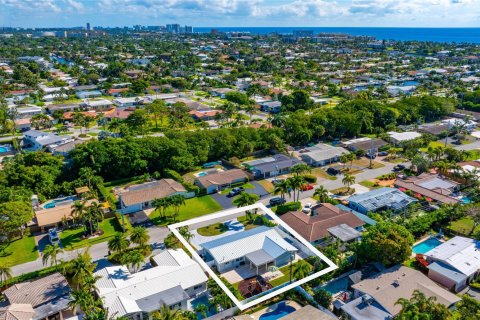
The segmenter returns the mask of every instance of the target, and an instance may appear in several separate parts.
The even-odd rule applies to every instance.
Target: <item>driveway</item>
[[[234,198],[236,197],[227,197],[227,195],[223,195],[219,193],[214,193],[216,194],[211,194],[211,197],[221,205],[223,209],[227,209],[236,207],[233,203]],[[259,184],[255,181],[251,181],[253,182],[249,182],[255,187],[252,189],[245,189],[245,192],[253,194],[256,194],[262,199],[266,197],[270,196],[269,192]]]

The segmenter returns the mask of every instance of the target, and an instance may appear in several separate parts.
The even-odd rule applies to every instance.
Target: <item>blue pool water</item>
[[[203,177],[207,175],[205,172],[200,172],[196,175],[199,177]]]
[[[462,203],[466,204],[470,204],[472,202],[471,199],[470,199],[467,197],[462,197],[461,200]]]
[[[215,310],[214,309],[210,303],[207,296],[205,295],[202,296],[191,301],[192,310],[193,309],[195,309],[195,307],[202,304],[206,305],[208,309],[207,313],[207,317],[211,316],[215,314]],[[202,319],[202,317],[200,313],[197,314],[198,319]]]
[[[418,254],[424,254],[429,251],[442,244],[442,242],[435,238],[430,238],[426,240],[420,243],[419,243],[412,248],[413,253]]]
[[[323,289],[327,291],[333,295],[335,295],[339,293],[348,289],[349,281],[349,277],[346,276],[341,278],[333,280],[327,283],[321,287]]]
[[[46,209],[54,208],[55,206],[55,202],[51,201],[53,202],[50,202],[44,205],[43,207]]]
[[[261,315],[259,319],[262,320],[275,320],[280,319],[291,313],[295,311],[296,309],[290,306],[283,305],[279,305],[274,311]]]

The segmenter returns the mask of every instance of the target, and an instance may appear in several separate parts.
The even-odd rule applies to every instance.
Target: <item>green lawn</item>
[[[177,221],[183,221],[187,220],[212,213],[221,210],[222,208],[212,197],[208,196],[202,196],[189,199],[185,201],[186,204],[180,208],[179,216],[177,217]],[[160,213],[157,209],[149,216],[153,223],[160,225],[167,225],[173,223],[173,218],[169,217],[173,214],[173,208],[170,208],[167,212],[167,218],[160,217]]]
[[[272,193],[274,192],[274,187],[273,183],[268,180],[258,180],[257,183],[263,187],[267,192]]]
[[[20,264],[36,260],[39,256],[38,251],[35,240],[33,236],[26,236],[22,239],[16,239],[6,246],[1,248],[3,249],[0,253],[0,263],[9,266]]]
[[[290,264],[289,264],[285,266],[278,269],[283,273],[283,276],[277,278],[270,281],[270,284],[274,287],[276,287],[290,281]],[[293,270],[295,270],[295,264],[297,263],[293,263],[292,266]]]
[[[199,228],[197,231],[200,235],[205,236],[212,236],[219,235],[223,233],[227,230],[227,228],[224,223],[218,223],[214,224]]]
[[[370,189],[374,189],[381,188],[381,186],[376,184],[377,183],[367,180],[363,180],[365,181],[361,181],[359,184]]]
[[[469,236],[474,226],[474,222],[472,218],[469,217],[465,217],[458,220],[454,221],[450,224],[450,229],[456,233],[457,233],[461,235]],[[477,226],[473,233],[471,234],[475,234],[475,233],[480,231],[480,226]]]
[[[318,178],[321,178],[331,180],[335,180],[338,178],[335,176],[331,175],[327,173],[324,169],[318,167],[311,170],[313,171],[310,173]]]
[[[248,182],[242,185],[241,186],[245,189],[254,189],[255,187],[254,185]],[[223,195],[225,195],[229,193],[233,188],[227,188],[221,191],[222,196]]]
[[[100,221],[99,227],[104,233],[100,236],[95,237],[87,239],[82,239],[84,232],[84,228],[71,229],[60,232],[60,238],[62,244],[66,250],[73,250],[109,240],[115,233],[123,231],[116,217],[105,219],[101,222]]]
[[[355,189],[351,187],[350,186],[350,190],[346,187],[342,187],[332,190],[330,190],[331,193],[335,195],[344,196],[353,194],[355,191]]]
[[[257,214],[255,217],[255,221],[252,223],[251,223],[247,220],[247,216],[246,215],[244,216],[238,217],[237,220],[244,225],[245,230],[249,230],[257,227],[261,225],[262,224],[258,224],[256,218],[257,218]]]
[[[420,148],[421,151],[426,152],[428,149],[428,147],[436,148],[437,147],[445,147],[445,141],[443,140],[439,140],[435,141],[431,141],[428,146],[424,148]],[[451,144],[447,144],[447,146],[452,146]]]

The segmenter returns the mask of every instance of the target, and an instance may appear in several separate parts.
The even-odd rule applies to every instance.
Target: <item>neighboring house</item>
[[[30,130],[25,132],[23,140],[25,144],[30,147],[33,151],[42,150],[48,148],[52,148],[70,141],[72,141],[72,138],[68,136],[60,136],[52,133],[35,130]]]
[[[216,88],[211,90],[210,89],[210,93],[214,96],[219,97],[223,99],[225,98],[227,93],[236,91],[229,88]]]
[[[420,174],[422,175],[395,179],[394,185],[399,188],[402,188],[444,204],[455,204],[461,201],[460,200],[451,195],[459,190],[459,184],[446,178],[441,177],[437,174],[425,173]]]
[[[302,163],[299,159],[282,154],[277,154],[272,156],[245,162],[242,165],[246,167],[248,171],[252,172],[252,173],[256,179],[261,179],[275,176],[288,173],[290,172],[291,167],[297,164]]]
[[[80,99],[82,99],[93,98],[102,96],[102,92],[97,90],[93,90],[95,91],[79,91],[75,93],[76,97]]]
[[[136,106],[142,104],[143,104],[144,100],[143,98],[137,97],[128,97],[126,98],[117,98],[113,100],[113,103],[118,107],[124,108],[129,107]]]
[[[96,283],[96,290],[103,303],[103,305],[109,312],[117,317],[125,316],[129,319],[140,320],[150,319],[150,313],[158,310],[165,306],[171,309],[179,309],[186,310],[190,300],[206,292],[206,283],[208,279],[201,267],[181,249],[165,250],[152,258],[155,266],[132,274],[126,266],[116,266],[106,267],[94,273],[99,278]]]
[[[462,299],[439,286],[419,271],[403,266],[397,265],[381,272],[369,278],[352,285],[354,292],[354,300],[343,305],[341,309],[347,317],[347,319],[358,320],[382,320],[391,319],[401,311],[401,305],[396,303],[399,298],[410,299],[415,290],[422,292],[428,297],[436,297],[436,302],[444,305],[449,308],[453,306]]]
[[[175,195],[182,195],[188,198],[194,196],[194,193],[188,192],[182,184],[172,179],[162,179],[156,181],[148,182],[127,187],[119,192],[118,197],[121,209],[121,213],[126,214],[140,211],[144,209],[151,208],[153,200],[168,197]]]
[[[421,134],[417,132],[411,131],[407,132],[389,132],[387,133],[393,143],[398,144],[408,141],[410,141],[421,137]]]
[[[27,118],[23,119],[18,119],[14,121],[16,129],[19,130],[24,131],[28,131],[32,129],[31,123],[31,119]]]
[[[428,263],[428,277],[449,289],[455,292],[459,292],[463,289],[480,274],[480,241],[463,237],[457,236],[427,252],[424,255]]]
[[[63,225],[64,221],[68,221],[72,219],[72,213],[74,206],[74,201],[80,200],[74,196],[70,196],[65,198],[55,199],[48,201],[42,205],[34,206],[34,211],[35,217],[33,221],[34,225],[32,226],[32,230],[41,232],[46,231],[51,228],[57,227],[57,228]],[[92,200],[94,199],[86,201],[85,205],[88,206],[94,202],[98,202],[98,200]]]
[[[42,107],[36,106],[30,106],[26,107],[22,107],[16,108],[15,113],[17,114],[16,118],[19,119],[31,118],[33,116],[38,115],[43,113],[43,111]]]
[[[264,226],[261,226],[256,228],[245,231],[238,232],[207,242],[200,244],[202,248],[204,256],[208,265],[213,266],[218,272],[222,273],[240,266],[246,264],[256,271],[257,275],[261,271],[265,272],[269,266],[281,267],[289,263],[292,254],[299,250],[286,240],[288,236],[276,227],[272,228]]]
[[[281,219],[308,241],[316,244],[324,241],[332,237],[338,238],[341,242],[347,242],[361,238],[361,232],[363,229],[364,222],[353,214],[347,211],[344,211],[337,207],[329,203],[323,203],[313,207],[310,214],[308,214],[298,211],[289,212],[282,215]]]
[[[51,148],[52,153],[55,155],[61,155],[65,157],[67,157],[72,150],[79,144],[81,144],[85,142],[86,141],[80,140],[73,140],[73,141],[65,143],[61,145],[57,146]]]
[[[79,104],[52,104],[45,107],[49,114],[53,115],[56,111],[62,112],[73,111],[81,109],[83,109],[83,107]]]
[[[103,110],[110,109],[112,106],[113,108],[113,102],[109,100],[105,99],[91,100],[86,99],[84,103],[80,104],[80,106],[81,106],[88,109],[99,110]]]
[[[74,315],[69,306],[69,298],[71,290],[64,276],[57,272],[47,276],[36,280],[23,282],[13,285],[2,292],[8,303],[6,308],[10,314],[14,313],[19,314],[19,310],[23,311],[23,317],[15,318],[6,317],[1,319],[40,320],[46,319],[53,320],[62,319],[70,317]],[[34,314],[30,318],[25,315],[31,315],[32,310]]]
[[[455,118],[448,118],[450,119],[446,119],[442,120],[442,123],[446,124],[450,130],[456,127],[465,129],[466,131],[471,132],[477,127],[477,122],[470,120],[466,120]]]
[[[200,176],[195,179],[194,183],[201,188],[206,190],[207,194],[210,194],[231,186],[233,184],[248,181],[248,175],[243,170],[239,169],[231,169],[233,170],[221,171],[209,174],[208,171],[205,176]]]
[[[269,101],[265,102],[262,102],[258,105],[260,105],[260,110],[266,112],[274,114],[278,113],[281,111],[281,107],[282,105],[280,101]]]
[[[349,202],[348,206],[353,209],[363,214],[367,214],[369,212],[375,212],[381,210],[385,210],[389,209],[397,212],[406,208],[412,203],[418,201],[395,188],[384,187],[365,192],[367,193],[353,195],[347,199]]]
[[[207,121],[214,120],[217,114],[222,113],[222,111],[220,110],[201,110],[203,111],[195,110],[191,110],[193,111],[189,111],[190,116],[196,121],[203,120],[203,121]]]
[[[373,154],[377,153],[379,148],[388,145],[388,143],[381,139],[364,137],[364,138],[353,139],[348,141],[342,142],[342,146],[350,150],[355,152],[359,150],[363,150],[367,153],[372,153],[373,150]]]
[[[327,144],[319,143],[314,146],[306,148],[303,152],[300,152],[300,156],[303,161],[312,166],[324,166],[331,163],[338,162],[341,155],[349,152],[341,147],[335,147]]]
[[[436,123],[430,124],[424,124],[419,126],[417,130],[421,133],[430,134],[435,136],[439,136],[447,133],[449,129],[449,125],[442,123]]]
[[[353,214],[358,218],[367,224],[372,225],[376,225],[377,222],[373,219],[369,217],[365,214],[363,214],[352,209],[342,204],[338,204],[335,206],[344,211],[345,211],[349,212]]]
[[[107,91],[107,94],[115,97],[119,97],[124,92],[128,92],[129,90],[129,88],[112,88]]]
[[[320,310],[311,305],[307,304],[301,308],[281,318],[283,320],[337,320],[338,318],[327,309]]]

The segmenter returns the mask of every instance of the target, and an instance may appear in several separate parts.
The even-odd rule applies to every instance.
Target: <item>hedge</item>
[[[301,206],[300,202],[289,202],[282,205],[279,205],[276,209],[276,213],[277,215],[281,215],[288,212],[293,211],[299,210],[301,207]]]
[[[313,175],[305,175],[303,176],[306,182],[311,183],[315,183],[317,181],[317,177]]]

